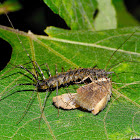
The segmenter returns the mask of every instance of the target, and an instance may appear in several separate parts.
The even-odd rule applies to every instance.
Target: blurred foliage
[[[18,0],[6,0],[8,1],[4,1],[4,3],[0,5],[0,14],[6,14],[4,13],[14,12],[19,10],[23,7],[22,6],[19,2]]]

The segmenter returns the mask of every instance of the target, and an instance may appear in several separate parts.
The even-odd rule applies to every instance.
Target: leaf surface
[[[117,25],[116,14],[114,7],[112,4],[111,0],[105,1],[94,0],[90,0],[74,1],[72,0],[68,2],[67,0],[56,0],[58,1],[52,0],[44,0],[45,3],[52,9],[54,13],[59,14],[65,21],[69,27],[73,30],[86,30],[84,29],[92,30],[96,30],[109,29],[116,28]],[[96,18],[96,14],[97,12],[97,16]],[[94,16],[94,20],[93,18]],[[105,24],[102,24],[103,23]]]
[[[3,71],[0,72],[0,99],[0,120],[1,124],[0,135],[0,139],[80,139],[129,139],[133,137],[140,137],[139,129],[140,130],[139,118],[140,114],[140,64],[139,66],[140,58],[140,27],[132,27],[112,30],[108,30],[95,32],[94,30],[116,28],[116,24],[122,23],[122,19],[118,22],[115,16],[116,12],[113,5],[110,0],[108,2],[91,0],[73,1],[60,0],[54,1],[43,0],[57,15],[58,13],[72,30],[66,30],[53,27],[46,28],[45,32],[48,36],[35,35],[31,32],[27,33],[9,28],[4,26],[0,26],[0,37],[9,42],[13,49],[11,60]],[[112,80],[112,97],[106,108],[96,116],[94,116],[89,112],[82,109],[68,110],[59,109],[59,118],[57,108],[55,108],[52,102],[52,98],[56,95],[56,89],[52,92],[47,100],[46,105],[40,125],[40,130],[39,127],[39,120],[43,103],[45,98],[46,92],[36,92],[35,86],[31,85],[22,85],[18,86],[18,84],[31,83],[35,84],[32,75],[23,69],[20,68],[20,64],[35,74],[35,70],[27,54],[27,51],[30,56],[32,61],[37,62],[43,72],[45,77],[48,79],[46,63],[48,64],[51,74],[55,76],[55,67],[56,63],[59,74],[63,66],[65,71],[76,68],[90,68],[96,65],[101,69],[105,69],[114,72],[110,77]],[[58,92],[59,95],[66,93],[75,93],[77,88],[82,85],[71,85],[71,86],[59,89]],[[25,116],[18,125],[16,124],[20,119],[27,107],[26,107],[31,97],[32,97],[31,104]],[[93,20],[93,16],[97,9],[99,10],[99,14]],[[126,22],[122,25],[125,26]],[[119,48],[120,50],[114,51]],[[17,34],[20,39],[17,38]]]
[[[0,37],[4,39],[10,43],[13,49],[12,56],[10,62],[4,70],[0,74],[0,95],[3,100],[0,101],[0,120],[1,124],[0,135],[1,139],[44,139],[81,139],[83,138],[88,139],[127,139],[135,136],[139,136],[139,128],[140,94],[140,75],[139,77],[140,66],[138,62],[140,61],[140,51],[139,47],[140,43],[140,30],[138,27],[118,29],[116,30],[109,30],[97,32],[89,31],[72,31],[60,29],[52,27],[46,29],[45,32],[50,36],[42,36],[21,32],[17,32],[16,30],[2,26],[0,26]],[[104,69],[109,59],[114,51],[131,35],[132,36],[114,55],[108,65],[107,68],[124,60],[126,61],[113,67],[110,71],[113,71],[118,75],[112,74],[113,88],[113,94],[111,100],[105,109],[94,117],[90,112],[81,109],[71,110],[65,110],[59,109],[59,118],[57,109],[52,105],[52,99],[56,94],[56,90],[51,93],[45,108],[43,118],[40,125],[40,131],[39,128],[39,121],[41,104],[43,104],[45,96],[45,92],[39,92],[36,96],[36,91],[33,97],[35,97],[34,101],[26,115],[18,125],[16,125],[23,113],[35,88],[34,86],[18,86],[10,90],[14,86],[20,83],[33,83],[32,78],[32,75],[20,68],[16,68],[9,71],[14,65],[22,65],[34,73],[33,67],[31,63],[27,64],[30,61],[24,49],[17,38],[17,34],[28,52],[32,60],[37,62],[46,77],[47,77],[45,62],[48,64],[52,75],[55,75],[55,64],[57,64],[58,70],[60,73],[63,66],[66,71],[70,68],[74,69],[79,67],[88,68],[98,65],[98,68]],[[59,95],[70,92],[72,93],[76,92],[77,85],[66,88],[61,88],[58,93]],[[29,89],[32,91],[24,91]],[[26,76],[27,74],[31,79]]]

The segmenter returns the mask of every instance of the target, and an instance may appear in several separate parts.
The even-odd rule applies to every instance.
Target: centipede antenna
[[[105,67],[105,72],[106,70],[106,69],[110,61],[114,55],[126,42],[134,35],[137,30],[131,34],[119,47],[115,50],[109,59]]]
[[[18,35],[17,33],[16,35],[21,45],[25,51],[30,61],[33,65],[34,69],[36,70],[35,66],[32,60],[31,59],[30,55],[29,54],[23,44],[21,40]],[[15,28],[11,21],[9,17],[5,11],[6,10],[3,10],[12,28],[16,30],[18,32],[20,30],[16,29]],[[37,75],[37,71],[35,71],[36,73]],[[2,4],[1,1],[0,4]],[[5,8],[4,7],[4,9],[5,9]]]
[[[124,62],[131,62],[140,63],[140,62],[136,61],[123,60],[113,65],[108,69],[106,70],[108,71],[113,68],[113,67],[118,65],[119,64],[123,63]]]
[[[19,67],[25,70],[31,74],[35,79],[38,83],[39,80],[38,79],[38,71],[36,69],[37,66],[40,71],[42,77],[41,78],[45,79],[45,76],[44,76],[42,71],[40,67],[39,66],[36,61],[32,61],[30,56],[23,44],[18,34],[16,34],[17,37],[22,47],[26,53],[30,61],[30,64],[31,62],[35,71],[36,75],[34,74],[26,68],[21,65],[15,66],[18,67]],[[34,95],[35,90],[34,89],[32,96],[31,96],[29,101],[26,107],[26,109],[23,114],[21,118],[17,123],[17,124],[21,122],[21,121],[25,116],[29,108],[29,106],[33,103],[30,101],[34,101],[32,99]],[[5,10],[4,11],[4,12],[12,28],[16,30],[18,32],[20,30],[16,29],[15,28],[10,19]],[[41,118],[45,107],[48,94],[48,93],[47,91],[45,98],[43,106],[41,113],[40,121],[39,122],[41,121]],[[20,84],[16,85],[9,90],[5,93],[2,95],[4,95],[8,92],[12,90],[14,88],[21,85],[33,85],[37,87],[38,86],[33,84],[29,83],[31,84]],[[1,5],[1,1],[0,3]]]

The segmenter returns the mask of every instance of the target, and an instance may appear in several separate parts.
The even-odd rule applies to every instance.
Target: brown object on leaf
[[[81,107],[90,111],[95,115],[100,111],[104,109],[107,103],[110,99],[112,86],[109,78],[101,78],[87,85],[81,87],[77,89],[77,94],[75,96],[75,100],[77,104]]]
[[[60,107],[64,109],[74,109],[79,107],[80,106],[76,104],[75,99],[75,94],[78,94],[76,93],[67,93],[69,94],[64,94],[54,97],[53,96],[53,101],[56,107],[60,108]]]
[[[107,103],[110,99],[112,86],[111,82],[109,78],[101,78],[87,85],[81,87],[77,89],[77,93],[73,93],[63,94],[59,96],[53,97],[53,101],[56,107],[60,107],[64,109],[74,109],[80,107],[81,107],[87,110],[92,112],[95,115],[99,113],[100,111],[104,109],[107,104]]]

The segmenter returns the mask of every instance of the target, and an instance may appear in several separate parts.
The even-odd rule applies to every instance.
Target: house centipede
[[[46,101],[48,96],[48,92],[52,91],[58,88],[64,87],[73,84],[77,84],[78,82],[82,82],[87,79],[89,78],[92,82],[93,81],[99,78],[107,78],[109,74],[111,74],[114,72],[109,72],[102,69],[90,68],[82,68],[71,70],[57,74],[53,76],[52,77],[50,73],[48,79],[44,77],[44,75],[40,67],[37,63],[38,62],[33,62],[30,57],[27,51],[24,47],[23,44],[22,46],[26,52],[28,57],[29,57],[30,61],[32,64],[36,72],[34,74],[29,70],[25,67],[21,65],[17,66],[19,68],[23,69],[29,73],[33,76],[34,80],[32,81],[35,83],[30,85],[34,85],[37,89],[37,91],[42,92],[47,92],[44,101],[43,108],[41,112],[41,116],[40,119],[42,116],[42,114],[44,110]],[[15,87],[18,86],[27,85],[25,84],[18,84],[20,85],[15,85]],[[17,35],[19,42],[23,43],[22,42],[18,36],[18,33]],[[13,25],[11,24],[11,26],[15,29]],[[38,67],[39,71],[38,73],[37,69]],[[129,39],[133,34],[128,38]],[[38,75],[41,75],[39,78]],[[11,89],[7,91],[9,92]],[[118,50],[121,46],[117,49]],[[48,70],[49,72],[49,67]],[[11,23],[11,21],[9,22]]]

